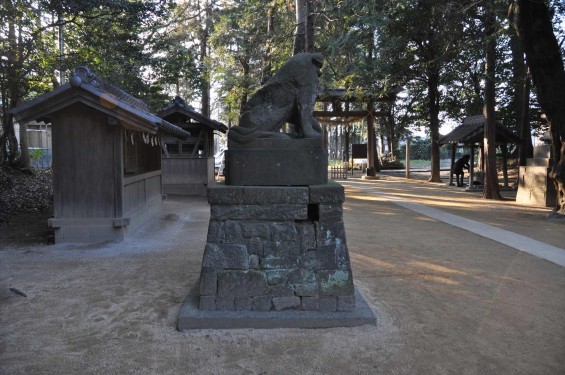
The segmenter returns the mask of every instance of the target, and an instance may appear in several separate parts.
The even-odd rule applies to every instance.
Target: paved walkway
[[[395,204],[423,215],[465,230],[511,247],[516,249],[547,260],[561,266],[565,266],[565,249],[550,245],[544,242],[533,239],[525,235],[499,228],[460,216],[449,213],[444,210],[437,209],[427,205],[413,202],[406,198],[401,197],[393,192],[387,192],[387,188],[376,182],[371,185],[366,183],[367,180],[359,180],[351,179],[346,182],[342,181],[343,185],[350,188],[354,188],[370,195],[381,197]],[[444,194],[447,201],[452,195],[448,189],[444,188],[439,194]],[[418,185],[412,184],[404,184],[406,192]],[[565,244],[565,233],[563,233],[562,239]],[[439,185],[438,189],[443,189]],[[487,205],[486,200],[483,204]]]

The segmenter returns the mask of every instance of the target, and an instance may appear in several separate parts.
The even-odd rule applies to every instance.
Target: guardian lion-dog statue
[[[245,105],[239,120],[239,126],[232,127],[228,134],[229,139],[241,144],[248,143],[257,138],[321,138],[321,127],[313,116],[313,111],[316,100],[320,71],[324,61],[322,54],[318,53],[301,53],[290,58],[249,100]],[[287,122],[294,125],[295,131],[291,133],[283,133],[279,130]]]

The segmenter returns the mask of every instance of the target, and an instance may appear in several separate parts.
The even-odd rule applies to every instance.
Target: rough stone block
[[[322,311],[336,311],[337,309],[337,297],[333,296],[323,296],[319,297],[319,310]]]
[[[309,194],[310,204],[320,204],[339,203],[343,203],[345,200],[344,187],[334,181],[328,181],[328,183],[319,185],[315,185],[309,186]]]
[[[253,298],[251,297],[242,297],[238,298],[235,298],[234,305],[236,311],[251,311],[253,308]]]
[[[258,269],[260,264],[260,260],[259,256],[255,254],[251,254],[250,256],[249,254],[249,268],[252,269]]]
[[[251,297],[255,296],[266,295],[268,291],[268,286],[266,276],[263,272],[252,270],[247,271],[222,271],[218,272],[218,297]]]
[[[322,221],[316,223],[316,239],[318,247],[338,244],[344,244],[346,236],[345,231],[344,223],[342,221],[330,222],[320,222]]]
[[[316,270],[320,270],[335,269],[336,267],[334,250],[335,246],[325,246],[313,251],[309,251],[301,255],[299,260],[301,268]]]
[[[243,203],[243,188],[239,186],[229,186],[222,183],[218,183],[208,187],[208,202],[212,205],[216,204],[223,205],[237,205]]]
[[[305,222],[300,222],[296,224],[301,250],[302,254],[303,253],[311,249],[315,249],[316,247],[315,225],[312,223],[307,221]]]
[[[269,223],[263,222],[242,222],[243,234],[244,238],[257,238],[266,240],[270,240],[271,238]]]
[[[208,243],[205,248],[202,267],[206,268],[223,269],[236,269],[245,270],[249,268],[249,259],[246,246],[235,244],[212,244]]]
[[[242,227],[238,221],[231,220],[227,220],[225,223],[225,243],[237,243],[241,244],[244,243]]]
[[[263,245],[264,257],[271,258],[273,257],[280,258],[288,257],[289,253],[288,250],[289,249],[284,246],[277,246],[277,244],[272,242],[264,242]]]
[[[253,310],[258,311],[267,311],[271,310],[272,304],[272,298],[268,296],[260,296],[258,297],[253,297]]]
[[[216,304],[215,302],[216,298],[212,296],[200,296],[199,303],[199,308],[200,310],[211,311],[216,309]]]
[[[342,245],[337,245],[336,244],[334,253],[335,255],[335,264],[337,269],[346,270],[350,270],[351,268],[349,254],[347,246],[344,244],[340,244]]]
[[[354,289],[351,271],[341,270],[322,270],[317,272],[317,278],[319,283],[320,293],[323,296],[345,296],[354,294]]]
[[[211,205],[211,220],[305,220],[308,216],[308,212],[307,205],[296,205],[274,204],[268,205],[239,205],[235,206],[219,205]]]
[[[200,282],[199,287],[200,295],[205,296],[214,296],[217,291],[217,275],[215,269],[203,268],[201,272],[200,278]]]
[[[296,309],[301,307],[301,300],[299,297],[295,296],[291,296],[287,297],[273,297],[272,301],[274,306],[275,311],[280,311],[290,309]]]
[[[298,235],[294,221],[289,221],[287,222],[279,222],[271,223],[271,227],[272,239],[273,242],[284,242],[295,241],[298,239]]]
[[[308,187],[303,186],[299,187],[279,186],[246,186],[243,190],[243,203],[256,205],[257,204],[308,204],[309,194]]]
[[[259,256],[263,256],[264,255],[264,251],[263,240],[259,238],[252,238],[249,240],[248,247],[248,252],[251,254],[255,254]]]
[[[294,284],[293,286],[295,295],[303,297],[304,296],[309,296],[307,297],[316,296],[319,294],[318,285],[317,283],[303,283],[301,284]]]
[[[278,284],[280,285],[273,285],[269,286],[269,290],[268,295],[273,297],[294,296],[294,290],[292,286],[288,285],[282,285]]]
[[[337,311],[350,311],[355,310],[355,296],[353,295],[351,296],[338,296],[337,299]]]
[[[215,243],[220,244],[225,242],[225,237],[224,222],[222,221],[215,221],[211,220],[209,223],[208,229],[207,240],[208,243]]]
[[[267,281],[269,285],[284,284],[288,283],[288,275],[290,271],[291,270],[281,269],[273,269],[269,270],[264,271],[266,275]]]
[[[224,298],[218,297],[220,298],[216,298],[216,310],[235,310],[234,299],[235,298]]]
[[[301,298],[301,308],[302,310],[313,311],[317,311],[320,309],[319,306],[319,299],[317,296],[307,297],[306,296]]]
[[[289,269],[298,267],[298,258],[294,258],[286,257],[282,258],[278,257],[268,256],[261,259],[261,267],[266,270],[269,269]]]
[[[343,221],[343,207],[341,203],[335,203],[331,204],[318,204],[318,215],[320,221],[327,221],[332,222],[336,221],[341,222]]]
[[[292,284],[305,283],[312,283],[316,282],[316,276],[313,270],[301,268],[296,269],[288,270],[288,283]]]

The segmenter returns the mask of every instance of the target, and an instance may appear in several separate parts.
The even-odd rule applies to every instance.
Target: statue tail
[[[239,143],[249,143],[253,138],[254,140],[253,133],[257,130],[254,128],[248,128],[239,126],[235,126],[231,128],[230,128],[228,132],[228,138],[233,140]]]

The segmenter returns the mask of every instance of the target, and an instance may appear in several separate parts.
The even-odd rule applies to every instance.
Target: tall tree
[[[496,18],[492,4],[486,1],[483,6],[484,10],[485,48],[485,58],[486,62],[485,69],[485,97],[483,113],[485,118],[484,131],[484,142],[485,176],[483,197],[486,199],[501,199],[499,188],[496,161],[496,119],[495,115],[496,95],[495,90],[496,84],[495,80],[496,48]]]
[[[527,62],[531,71],[533,82],[536,88],[540,104],[546,115],[552,137],[552,145],[554,162],[550,175],[555,185],[557,193],[556,205],[553,211],[555,216],[565,216],[565,70],[559,45],[552,28],[552,20],[547,2],[543,0],[514,0],[510,6],[514,21],[514,26],[522,42],[526,55]]]
[[[314,52],[314,28],[316,16],[316,0],[295,0],[295,10],[296,24],[294,37],[293,55],[303,52]]]
[[[460,8],[460,2],[445,0],[428,0],[410,1],[388,1],[386,6],[383,10],[384,19],[379,38],[380,58],[384,63],[390,65],[389,72],[390,78],[409,88],[426,93],[422,103],[412,108],[421,110],[420,116],[426,119],[426,125],[431,136],[431,147],[432,161],[430,181],[440,182],[440,148],[439,143],[440,113],[442,109],[442,88],[448,75],[450,63],[456,55],[463,36],[463,27],[462,18],[464,14]],[[415,91],[408,95],[418,95]]]

